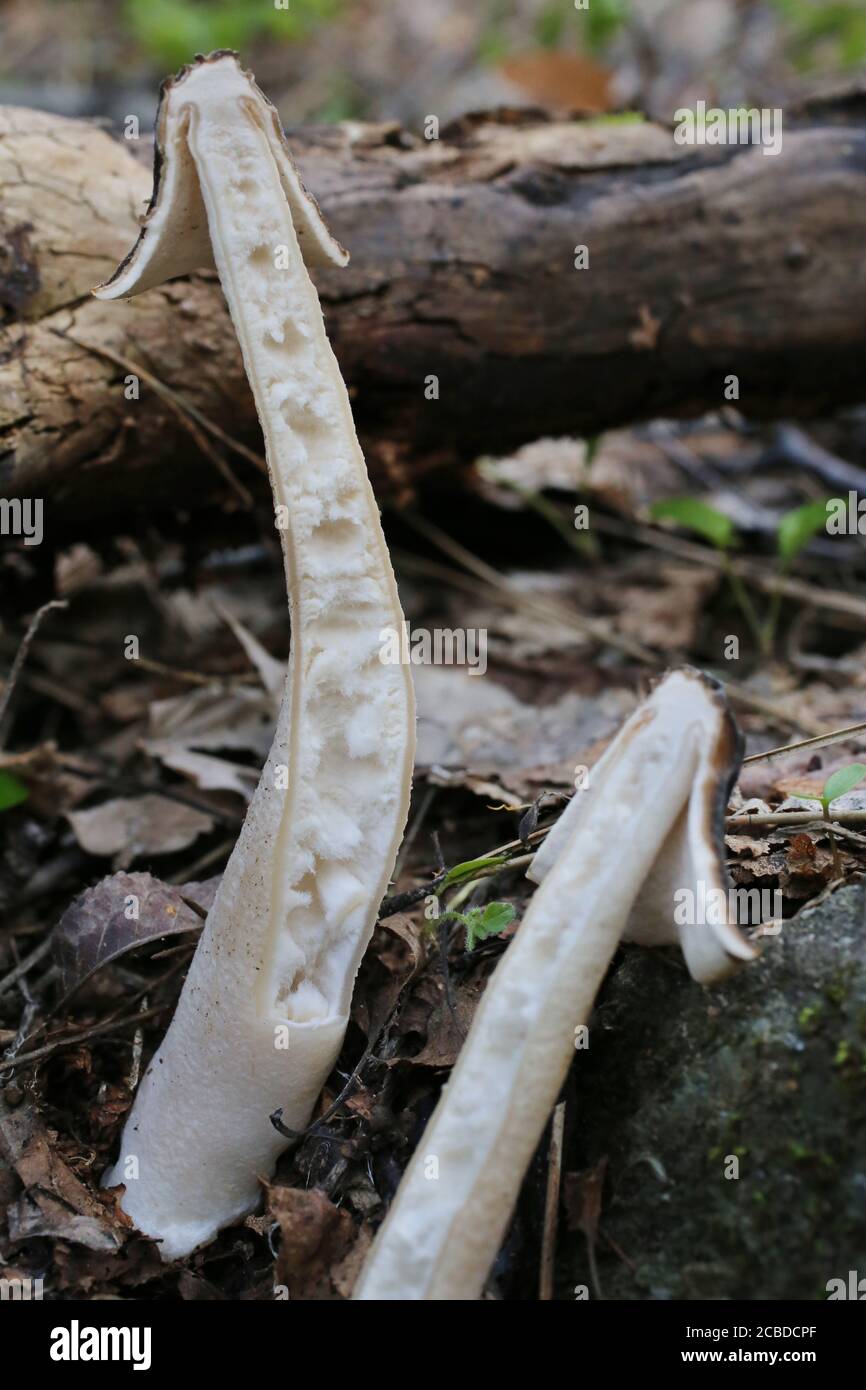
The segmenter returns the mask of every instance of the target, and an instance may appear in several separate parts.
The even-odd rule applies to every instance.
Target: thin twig
[[[67,1034],[28,1053],[21,1054],[7,1061],[0,1061],[0,1075],[42,1059],[60,1050],[130,1025],[137,1025],[158,1015],[174,1007],[174,1000],[170,1002],[144,1010],[135,1015],[122,1018],[116,1018],[75,1033]]]
[[[454,1026],[460,1037],[465,1041],[466,1034],[460,1022],[456,1009],[448,960],[451,918],[450,913],[446,911],[439,919],[439,942],[440,968],[442,976],[446,1002]]]
[[[426,788],[419,807],[407,831],[400,849],[392,877],[394,881],[398,880],[403,866],[429,811],[438,789],[435,785],[431,784]]]
[[[614,631],[608,623],[598,619],[583,617],[566,605],[548,600],[541,600],[521,590],[505,575],[479,558],[433,523],[415,514],[406,512],[400,515],[415,529],[439,549],[496,591],[508,595],[520,606],[558,624],[570,626],[573,630],[602,644],[619,650],[633,659],[651,665],[658,665],[661,660],[659,654],[641,644]]]
[[[739,557],[731,557],[730,564],[734,573],[747,580],[763,592],[771,594],[777,589],[785,597],[826,609],[849,614],[866,623],[866,601],[837,589],[824,589],[807,582],[766,572],[758,562]],[[716,550],[636,522],[623,523],[608,517],[593,517],[593,528],[632,543],[636,541],[646,546],[721,572],[725,571],[728,563],[724,554]]]
[[[777,747],[758,754],[751,755],[743,759],[743,765],[774,760],[785,756],[793,752],[823,748],[834,743],[853,740],[857,735],[866,735],[866,723],[860,723],[804,740]]]
[[[758,695],[733,681],[724,681],[725,690],[733,703],[740,705],[764,716],[778,727],[786,727],[811,734],[820,735],[820,725],[810,718],[787,708],[783,703]]]
[[[105,347],[85,342],[57,329],[51,329],[55,334],[80,348],[117,365],[122,369],[141,378],[159,395],[165,400],[204,455],[209,459],[247,507],[252,508],[253,496],[226,462],[212,446],[203,431],[208,431],[230,447],[267,471],[264,461],[237,441],[233,440],[163,382],[139,364]]]
[[[0,982],[0,998],[9,989],[27,974],[51,949],[51,940],[50,936],[45,939],[27,956],[14,967]]]
[[[236,844],[236,839],[227,839],[206,852],[191,864],[174,873],[165,880],[170,884],[177,885],[196,880],[202,871],[209,868],[223,858],[227,859]]]
[[[548,1156],[548,1164],[539,1281],[539,1301],[551,1301],[553,1297],[554,1281],[554,1266],[558,1225],[564,1128],[566,1104],[563,1100],[554,1108]]]
[[[68,603],[64,600],[51,600],[39,608],[34,615],[22,640],[15,657],[0,700],[0,748],[3,742],[3,726],[15,688],[30,647],[45,615],[52,610],[67,609]]]
[[[394,555],[400,569],[444,580],[453,586],[471,593],[476,598],[485,592],[500,605],[531,612],[542,621],[554,626],[569,628],[578,635],[617,649],[655,669],[660,669],[667,663],[666,655],[619,637],[608,630],[592,630],[590,621],[581,619],[571,610],[564,606],[555,608],[543,599],[537,599],[513,587],[496,587],[482,579],[480,586],[478,580],[429,559],[401,552]],[[732,701],[742,707],[762,715],[779,727],[810,733],[817,731],[817,726],[811,720],[788,709],[778,702],[755,694],[734,681],[725,681],[725,687]]]
[[[135,1092],[140,1078],[141,1062],[143,1052],[144,1032],[140,1025],[136,1028],[133,1039],[131,1063],[126,1085],[131,1094]]]
[[[777,812],[746,814],[739,814],[726,818],[725,825],[726,830],[741,830],[756,826],[760,827],[787,826],[795,827],[816,824],[819,828],[826,829],[827,825],[820,811],[815,812],[806,811],[802,812]],[[841,826],[866,824],[866,809],[833,813],[832,822]]]

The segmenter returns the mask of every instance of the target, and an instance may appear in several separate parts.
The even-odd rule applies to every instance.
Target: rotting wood
[[[508,113],[466,120],[430,143],[391,126],[344,125],[291,132],[302,173],[353,259],[348,270],[316,272],[327,324],[353,403],[379,496],[407,497],[419,479],[487,452],[506,451],[542,434],[588,434],[648,415],[691,413],[724,405],[724,377],[733,371],[740,378],[740,408],[750,415],[807,415],[859,399],[866,332],[866,286],[861,267],[866,218],[866,123],[855,99],[812,107],[789,121],[779,158],[740,145],[699,150],[674,145],[670,132],[656,125],[550,121]],[[138,400],[125,398],[126,372],[63,338],[66,333],[140,363],[218,427],[256,445],[255,412],[216,277],[201,272],[120,309],[91,300],[89,290],[123,254],[151,183],[145,161],[92,125],[10,107],[0,113],[0,486],[5,492],[57,498],[67,513],[159,501],[165,481],[186,485],[191,503],[223,487],[168,405],[142,383]],[[575,246],[589,246],[590,270],[574,269]],[[247,461],[237,459],[238,475],[262,490]],[[424,398],[430,377],[438,380],[438,399]]]

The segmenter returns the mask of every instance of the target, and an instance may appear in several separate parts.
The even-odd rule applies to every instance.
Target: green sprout
[[[483,907],[471,908],[465,913],[452,909],[445,910],[437,920],[437,925],[449,920],[458,920],[465,927],[465,950],[472,951],[477,943],[500,933],[508,926],[515,916],[515,908],[510,904],[502,902],[492,902]]]
[[[829,824],[827,832],[833,855],[833,869],[836,879],[843,876],[841,861],[836,840],[830,825],[830,807],[833,801],[846,794],[866,776],[866,764],[854,763],[838,770],[827,779],[819,796],[808,796],[796,793],[791,794],[798,800],[818,800],[821,805],[824,820]]]
[[[861,0],[825,0],[819,5],[813,0],[772,0],[773,5],[781,14],[785,22],[786,47],[796,68],[804,72],[832,64],[843,69],[858,66],[866,56],[866,18]]]
[[[752,601],[731,561],[731,552],[740,542],[731,518],[700,500],[694,498],[680,497],[659,500],[650,508],[653,520],[668,520],[699,535],[713,546],[723,558],[725,575],[734,598],[744,617],[760,650],[764,651],[765,636]]]
[[[676,497],[659,500],[650,509],[653,519],[669,520],[684,528],[699,534],[721,552],[726,552],[738,543],[733,522],[728,516],[698,499],[686,497]]]
[[[440,885],[440,890],[464,883],[489,870],[496,869],[507,863],[509,855],[500,853],[459,863],[449,870]]]
[[[591,4],[578,15],[585,22],[588,45],[593,52],[603,51],[617,34],[632,18],[630,0],[592,0]]]
[[[711,544],[723,557],[725,574],[736,602],[744,616],[761,653],[765,656],[770,655],[774,646],[782,600],[781,581],[787,573],[796,557],[826,522],[826,500],[811,502],[785,513],[779,521],[776,536],[776,581],[765,623],[760,622],[749,594],[732,565],[731,552],[740,542],[732,519],[698,498],[680,497],[659,500],[650,508],[653,520],[668,520],[699,535]]]
[[[782,598],[780,581],[787,573],[797,555],[820,529],[826,526],[827,512],[826,502],[822,499],[791,510],[782,516],[777,531],[777,583],[773,591],[768,617],[764,629],[765,649],[771,650],[775,640]]]
[[[7,810],[25,801],[29,794],[28,788],[17,778],[7,771],[0,770],[0,811]]]

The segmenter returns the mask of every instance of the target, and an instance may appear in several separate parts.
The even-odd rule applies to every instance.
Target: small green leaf
[[[589,118],[583,124],[592,126],[611,125],[630,125],[646,122],[646,117],[639,111],[625,111],[623,112],[609,113]]]
[[[866,776],[866,765],[859,763],[855,763],[847,767],[840,769],[829,777],[824,786],[821,799],[824,804],[829,806],[832,802],[849,791]]]
[[[735,536],[733,523],[729,517],[698,499],[683,497],[664,499],[657,502],[650,509],[652,517],[657,520],[669,520],[702,536],[719,550],[726,550],[733,544]]]
[[[777,533],[777,547],[779,558],[784,566],[788,566],[813,536],[826,525],[827,515],[826,501],[822,500],[817,502],[812,502],[788,512],[781,518]]]
[[[460,863],[449,870],[439,887],[440,891],[445,888],[467,881],[486,869],[498,867],[507,862],[507,855],[494,855]]]
[[[515,916],[515,909],[511,904],[502,902],[491,902],[483,908],[472,908],[464,916],[466,931],[466,950],[471,951],[478,942],[501,932],[508,926]]]
[[[0,811],[6,810],[19,804],[26,800],[29,794],[28,788],[17,778],[9,772],[0,770]]]
[[[611,41],[620,28],[631,19],[631,0],[593,0],[592,6],[580,15],[582,30],[585,25],[587,41],[592,52],[599,52]]]

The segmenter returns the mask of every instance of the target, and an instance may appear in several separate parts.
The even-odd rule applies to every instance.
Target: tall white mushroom
[[[635,712],[591,773],[591,787],[576,794],[535,858],[530,875],[541,883],[515,936],[489,982],[456,1065],[371,1250],[353,1297],[362,1300],[453,1300],[479,1297],[510,1217],[519,1187],[574,1055],[576,1028],[588,1023],[595,995],[627,926],[630,939],[647,944],[681,943],[692,975],[704,984],[721,978],[755,951],[730,923],[675,925],[674,890],[720,892],[725,882],[719,841],[727,794],[740,760],[740,742],[718,687],[692,670],[673,671]]]
[[[122,1206],[139,1229],[159,1239],[165,1257],[182,1256],[256,1204],[260,1179],[269,1175],[285,1143],[268,1119],[278,1106],[291,1129],[304,1127],[344,1037],[353,982],[393,866],[407,811],[414,752],[414,703],[408,668],[383,663],[379,656],[383,629],[401,630],[402,614],[388,554],[340,372],[326,336],[319,300],[305,267],[347,261],[300,181],[275,112],[232,53],[217,53],[190,66],[163,86],[158,117],[154,195],[139,240],[111,280],[95,292],[102,298],[129,297],[201,267],[216,266],[233,320],[261,421],[277,513],[289,522],[282,532],[292,632],[291,658],[273,746],[207,922],[167,1036],[142,1080],[122,1138],[121,1156],[105,1182],[126,1184]]]

